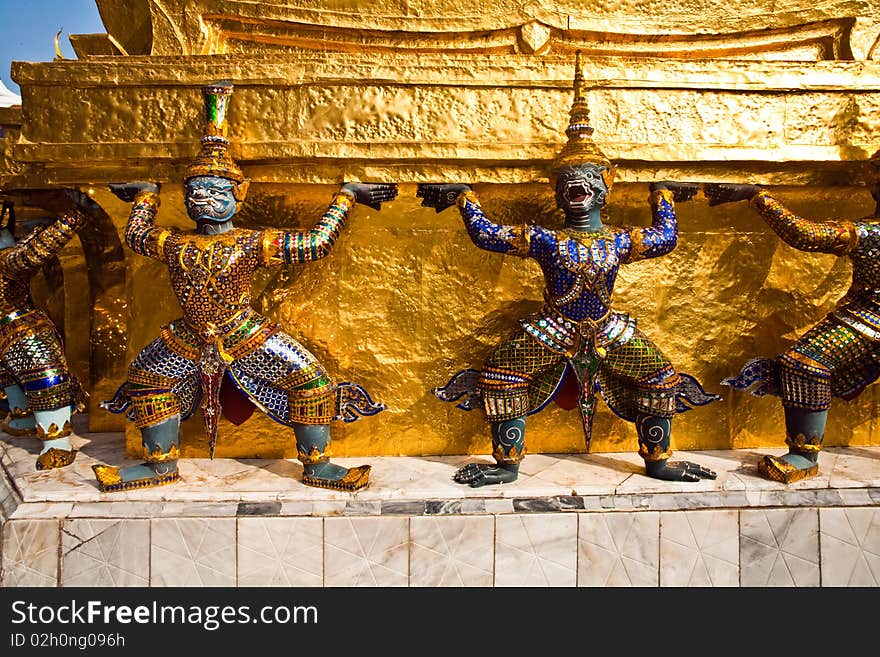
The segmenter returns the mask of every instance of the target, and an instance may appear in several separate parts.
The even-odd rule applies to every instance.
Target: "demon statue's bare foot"
[[[675,461],[663,460],[661,461],[646,461],[646,472],[647,476],[660,480],[671,481],[680,481],[695,482],[704,479],[716,479],[717,475],[715,472],[696,463],[685,461]]]
[[[472,487],[481,487],[486,485],[490,485],[508,483],[515,481],[518,476],[518,465],[503,465],[479,463],[470,463],[459,469],[454,475],[454,479],[457,483],[466,484]]]

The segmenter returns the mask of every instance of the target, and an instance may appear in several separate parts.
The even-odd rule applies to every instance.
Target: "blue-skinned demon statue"
[[[143,435],[144,463],[128,467],[94,466],[102,491],[116,491],[163,485],[178,480],[179,425],[200,406],[213,455],[218,420],[229,399],[251,404],[279,423],[293,429],[299,458],[304,466],[303,484],[353,492],[368,485],[370,465],[347,469],[330,462],[330,424],[333,420],[373,414],[385,407],[372,401],[364,389],[351,383],[337,384],[313,355],[277,325],[251,308],[250,281],[258,268],[279,265],[306,264],[329,254],[356,201],[376,208],[397,195],[395,185],[345,183],[335,194],[325,213],[310,231],[252,230],[233,227],[232,219],[244,200],[249,183],[228,152],[226,113],[233,85],[221,83],[204,88],[207,125],[200,153],[188,169],[184,181],[186,209],[197,227],[195,232],[178,232],[153,225],[159,205],[159,186],[151,183],[134,183],[111,186],[115,194],[133,204],[125,235],[126,242],[136,253],[159,260],[167,266],[173,289],[184,315],[163,328],[159,337],[143,349],[129,366],[128,379],[107,407],[116,412],[126,411]]]
[[[71,414],[82,409],[84,393],[78,381],[69,371],[61,335],[47,314],[35,306],[29,291],[32,277],[69,242],[87,219],[95,204],[86,195],[75,190],[38,192],[34,198],[54,199],[46,209],[57,211],[57,218],[32,221],[16,226],[14,208],[11,202],[4,205],[4,215],[9,219],[0,223],[0,348],[0,385],[5,393],[9,407],[2,429],[11,435],[34,435],[42,440],[42,449],[36,460],[36,470],[45,470],[67,466],[74,461],[76,454],[71,442]]]
[[[481,249],[536,260],[542,269],[546,285],[544,308],[535,315],[521,320],[515,333],[491,352],[481,370],[463,370],[434,393],[444,401],[457,401],[468,395],[458,406],[467,410],[481,406],[490,422],[494,464],[469,463],[455,474],[456,481],[473,486],[511,482],[517,478],[519,464],[525,453],[526,417],[543,409],[558,393],[567,377],[574,377],[585,436],[589,444],[598,390],[615,414],[635,424],[647,475],[660,479],[690,481],[716,477],[713,472],[694,463],[670,460],[671,421],[675,414],[718,398],[705,392],[694,378],[680,373],[653,342],[637,327],[635,319],[613,308],[613,291],[619,266],[663,255],[675,248],[678,236],[674,202],[688,200],[699,190],[696,184],[652,183],[650,197],[653,219],[651,227],[613,227],[603,224],[600,215],[611,187],[614,167],[593,141],[579,63],[575,75],[575,96],[566,133],[569,140],[553,164],[550,174],[558,206],[566,216],[561,229],[532,225],[497,225],[487,218],[475,193],[465,184],[421,185],[419,191],[425,205],[441,210],[456,204],[472,241]]]

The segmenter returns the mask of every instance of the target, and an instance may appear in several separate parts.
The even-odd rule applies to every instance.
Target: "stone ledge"
[[[125,459],[122,433],[93,434],[76,439],[79,454],[72,467],[40,473],[33,470],[39,442],[32,438],[16,438],[0,434],[0,459],[19,507],[9,514],[12,518],[80,517],[235,516],[294,516],[457,515],[626,510],[672,510],[730,508],[863,506],[880,503],[880,447],[831,447],[821,453],[819,476],[786,486],[757,476],[756,463],[765,454],[779,454],[781,449],[762,449],[677,452],[674,458],[696,461],[718,472],[718,479],[693,483],[657,481],[644,476],[641,458],[631,453],[577,454],[530,454],[522,464],[519,480],[511,484],[474,489],[454,483],[451,476],[466,460],[490,460],[485,456],[374,457],[336,459],[343,465],[373,464],[371,485],[357,494],[325,490],[300,484],[302,468],[295,460],[269,459],[181,459],[181,483],[154,489],[105,494],[99,491],[90,466],[96,463],[119,465],[137,462]]]
[[[179,485],[120,494],[100,494],[92,477],[92,463],[125,464],[121,434],[87,434],[76,442],[81,452],[73,466],[59,471],[33,472],[38,443],[35,439],[0,436],[0,506],[3,510],[1,586],[639,586],[877,586],[880,581],[875,565],[880,543],[880,447],[830,448],[821,454],[820,476],[788,486],[758,478],[754,465],[763,454],[783,451],[767,449],[677,453],[718,471],[718,480],[693,484],[658,482],[644,476],[636,454],[529,455],[517,483],[476,490],[453,483],[452,472],[470,457],[378,457],[362,460],[374,464],[374,478],[369,488],[354,495],[306,487],[299,482],[301,466],[287,460],[183,459]],[[349,465],[362,459],[338,459]]]
[[[15,62],[12,73],[28,102],[20,137],[9,148],[20,168],[5,174],[5,186],[92,185],[143,176],[163,182],[180,181],[202,126],[198,87],[211,80],[234,79],[237,93],[228,118],[234,156],[254,183],[337,183],[342,179],[391,179],[404,183],[459,179],[511,184],[544,181],[544,168],[561,146],[570,104],[572,56],[470,55],[315,52],[256,56],[233,54],[184,57],[117,57],[37,63]],[[597,142],[619,167],[618,181],[635,182],[654,178],[658,169],[670,169],[666,177],[702,180],[741,175],[744,167],[762,184],[783,184],[786,172],[800,165],[814,182],[837,185],[867,175],[865,162],[876,148],[874,130],[880,104],[880,63],[845,61],[793,62],[590,57],[583,66]],[[78,109],[75,122],[56,108],[74,102]],[[163,118],[131,122],[130,116]]]

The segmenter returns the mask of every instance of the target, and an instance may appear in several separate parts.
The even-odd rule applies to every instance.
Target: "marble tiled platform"
[[[757,477],[756,462],[771,449],[677,453],[676,458],[695,460],[717,471],[719,479],[692,484],[660,482],[644,477],[636,454],[528,455],[517,483],[473,490],[453,483],[451,474],[470,457],[387,457],[337,460],[344,465],[373,463],[373,479],[368,489],[352,495],[302,486],[299,462],[282,460],[188,459],[181,462],[182,482],[169,487],[125,493],[101,494],[90,471],[93,463],[125,464],[120,434],[87,434],[77,442],[80,453],[73,467],[47,472],[33,471],[38,441],[0,435],[0,518],[3,522],[0,582],[4,586],[791,586],[877,586],[880,581],[880,447],[830,448],[820,455],[821,476],[786,486]]]

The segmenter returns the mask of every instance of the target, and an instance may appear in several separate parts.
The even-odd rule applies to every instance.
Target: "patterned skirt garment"
[[[252,312],[246,322],[222,339],[222,353],[227,361],[227,375],[235,385],[251,402],[274,420],[285,425],[302,424],[327,424],[333,420],[336,409],[336,385],[324,368],[308,350],[267,319]],[[162,334],[141,351],[129,367],[128,380],[110,407],[124,408],[130,400],[129,416],[139,428],[154,426],[179,413],[184,420],[197,409],[201,396],[201,381],[198,363],[201,355],[202,343],[181,319],[162,329]]]
[[[72,405],[75,410],[81,410],[83,394],[78,381],[70,375],[61,338],[54,324],[42,311],[32,310],[21,313],[13,313],[0,320],[0,364],[3,370],[0,382],[5,386],[19,383],[27,396],[28,411],[54,410]]]
[[[567,357],[548,348],[524,330],[519,330],[490,354],[477,382],[488,421],[499,421],[534,413],[542,409],[558,391],[566,372]],[[613,411],[622,418],[632,421],[639,412],[668,417],[676,413],[676,390],[680,379],[672,364],[652,342],[635,327],[627,340],[609,350],[599,366],[597,381],[602,397]]]
[[[871,339],[839,321],[832,315],[815,326],[775,359],[778,373],[778,393],[786,407],[816,411],[826,410],[830,407],[832,396],[849,400],[859,395],[864,388],[880,377],[880,341]]]

